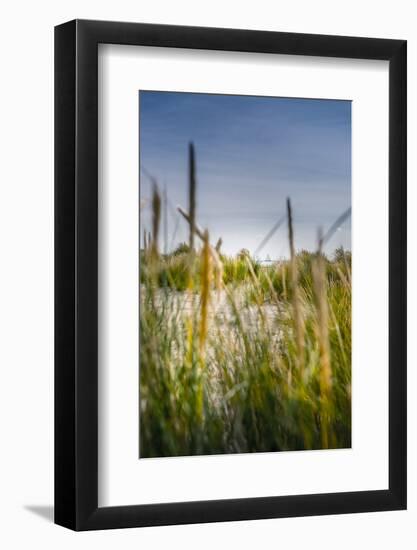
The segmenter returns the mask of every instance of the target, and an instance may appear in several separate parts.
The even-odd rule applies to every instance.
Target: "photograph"
[[[155,91],[139,91],[140,237],[139,458],[350,448],[351,444],[351,101],[345,100],[290,98]]]
[[[326,1],[236,3],[214,0],[206,4],[186,0],[141,2],[23,0],[3,4],[1,118],[4,141],[0,185],[2,344],[0,489],[0,549],[57,550],[161,550],[259,549],[272,541],[287,550],[361,550],[369,540],[377,550],[417,548],[417,470],[407,465],[417,463],[417,284],[417,154],[417,87],[417,36],[417,20],[412,2],[337,5]]]

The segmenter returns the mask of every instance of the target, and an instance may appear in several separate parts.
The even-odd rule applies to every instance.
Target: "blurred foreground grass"
[[[208,232],[199,230],[194,220],[185,214],[190,227],[190,245],[183,244],[171,254],[159,254],[158,238],[161,203],[155,186],[153,201],[153,232],[141,253],[140,310],[140,457],[155,457],[228,453],[260,452],[351,447],[351,254],[339,248],[330,259],[322,253],[320,237],[317,252],[295,252],[290,200],[286,203],[290,259],[264,266],[258,263],[244,250],[234,258],[225,256],[211,244]],[[190,212],[195,212],[195,189],[190,189]],[[194,185],[194,161],[191,162],[190,187]],[[195,235],[199,236],[199,244],[195,243]]]
[[[233,258],[221,257],[214,263],[206,242],[198,252],[153,258],[145,253],[141,262],[140,357],[140,457],[349,447],[351,434],[351,310],[350,255],[339,250],[335,259],[329,260],[323,255],[302,252],[294,257],[297,290],[295,294],[291,260],[263,268],[248,256]]]

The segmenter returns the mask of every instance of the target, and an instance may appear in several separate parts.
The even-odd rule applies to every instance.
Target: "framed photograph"
[[[396,40],[76,20],[57,26],[55,33],[55,523],[76,530],[86,530],[406,509],[406,41]]]

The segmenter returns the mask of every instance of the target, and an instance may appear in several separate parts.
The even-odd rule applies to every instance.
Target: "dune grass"
[[[351,292],[349,263],[302,252],[296,256],[299,310],[303,326],[301,350],[294,312],[294,292],[290,261],[282,262],[278,266],[252,268],[250,259],[224,259],[224,272],[220,284],[216,286],[214,266],[206,245],[192,258],[187,254],[173,258],[142,259],[140,334],[140,446],[142,457],[349,447],[351,427],[350,408],[351,358]],[[225,296],[221,313],[216,314],[215,303],[218,293]]]
[[[351,255],[339,248],[330,259],[322,253],[320,244],[316,252],[296,251],[290,201],[287,218],[290,258],[263,267],[245,251],[234,257],[223,256],[211,245],[208,231],[199,232],[198,245],[195,234],[190,242],[168,255],[159,254],[156,238],[141,252],[140,311],[140,457],[151,457],[298,450],[351,447]],[[158,234],[158,199],[154,197],[154,234]],[[195,219],[195,188],[191,202],[194,206],[192,232],[198,231]],[[190,173],[195,180],[193,155]]]

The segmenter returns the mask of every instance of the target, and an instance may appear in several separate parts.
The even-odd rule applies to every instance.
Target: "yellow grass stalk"
[[[216,287],[219,291],[222,285],[223,269],[223,264],[218,251],[210,245],[209,246],[210,253],[215,267],[216,280],[215,278]],[[204,232],[195,221],[194,229],[195,233],[202,241],[204,244]],[[191,224],[190,216],[179,206],[177,208],[178,211],[189,224]]]
[[[292,289],[293,310],[297,352],[297,364],[301,377],[304,369],[304,321],[302,313],[302,308],[299,288],[297,262],[295,253],[294,238],[291,203],[289,198],[287,198],[287,212],[290,252],[290,265]]]
[[[208,329],[208,313],[210,297],[211,277],[211,259],[208,230],[205,230],[204,237],[203,246],[201,250],[201,289],[199,334],[198,363],[201,370],[197,379],[196,392],[195,412],[197,421],[202,423],[203,419],[203,405],[204,383],[205,357],[205,352]],[[193,302],[193,310],[194,308],[194,300]],[[193,256],[192,251],[190,256]]]
[[[321,250],[321,239],[319,236],[319,250],[317,255],[317,259],[313,262],[312,271],[316,311],[316,329],[320,358],[320,375],[319,379],[321,398],[321,418],[322,428],[321,432],[322,442],[322,448],[329,448],[333,438],[329,424],[331,398],[332,378],[329,338],[329,315],[327,293],[326,271],[324,259]]]

